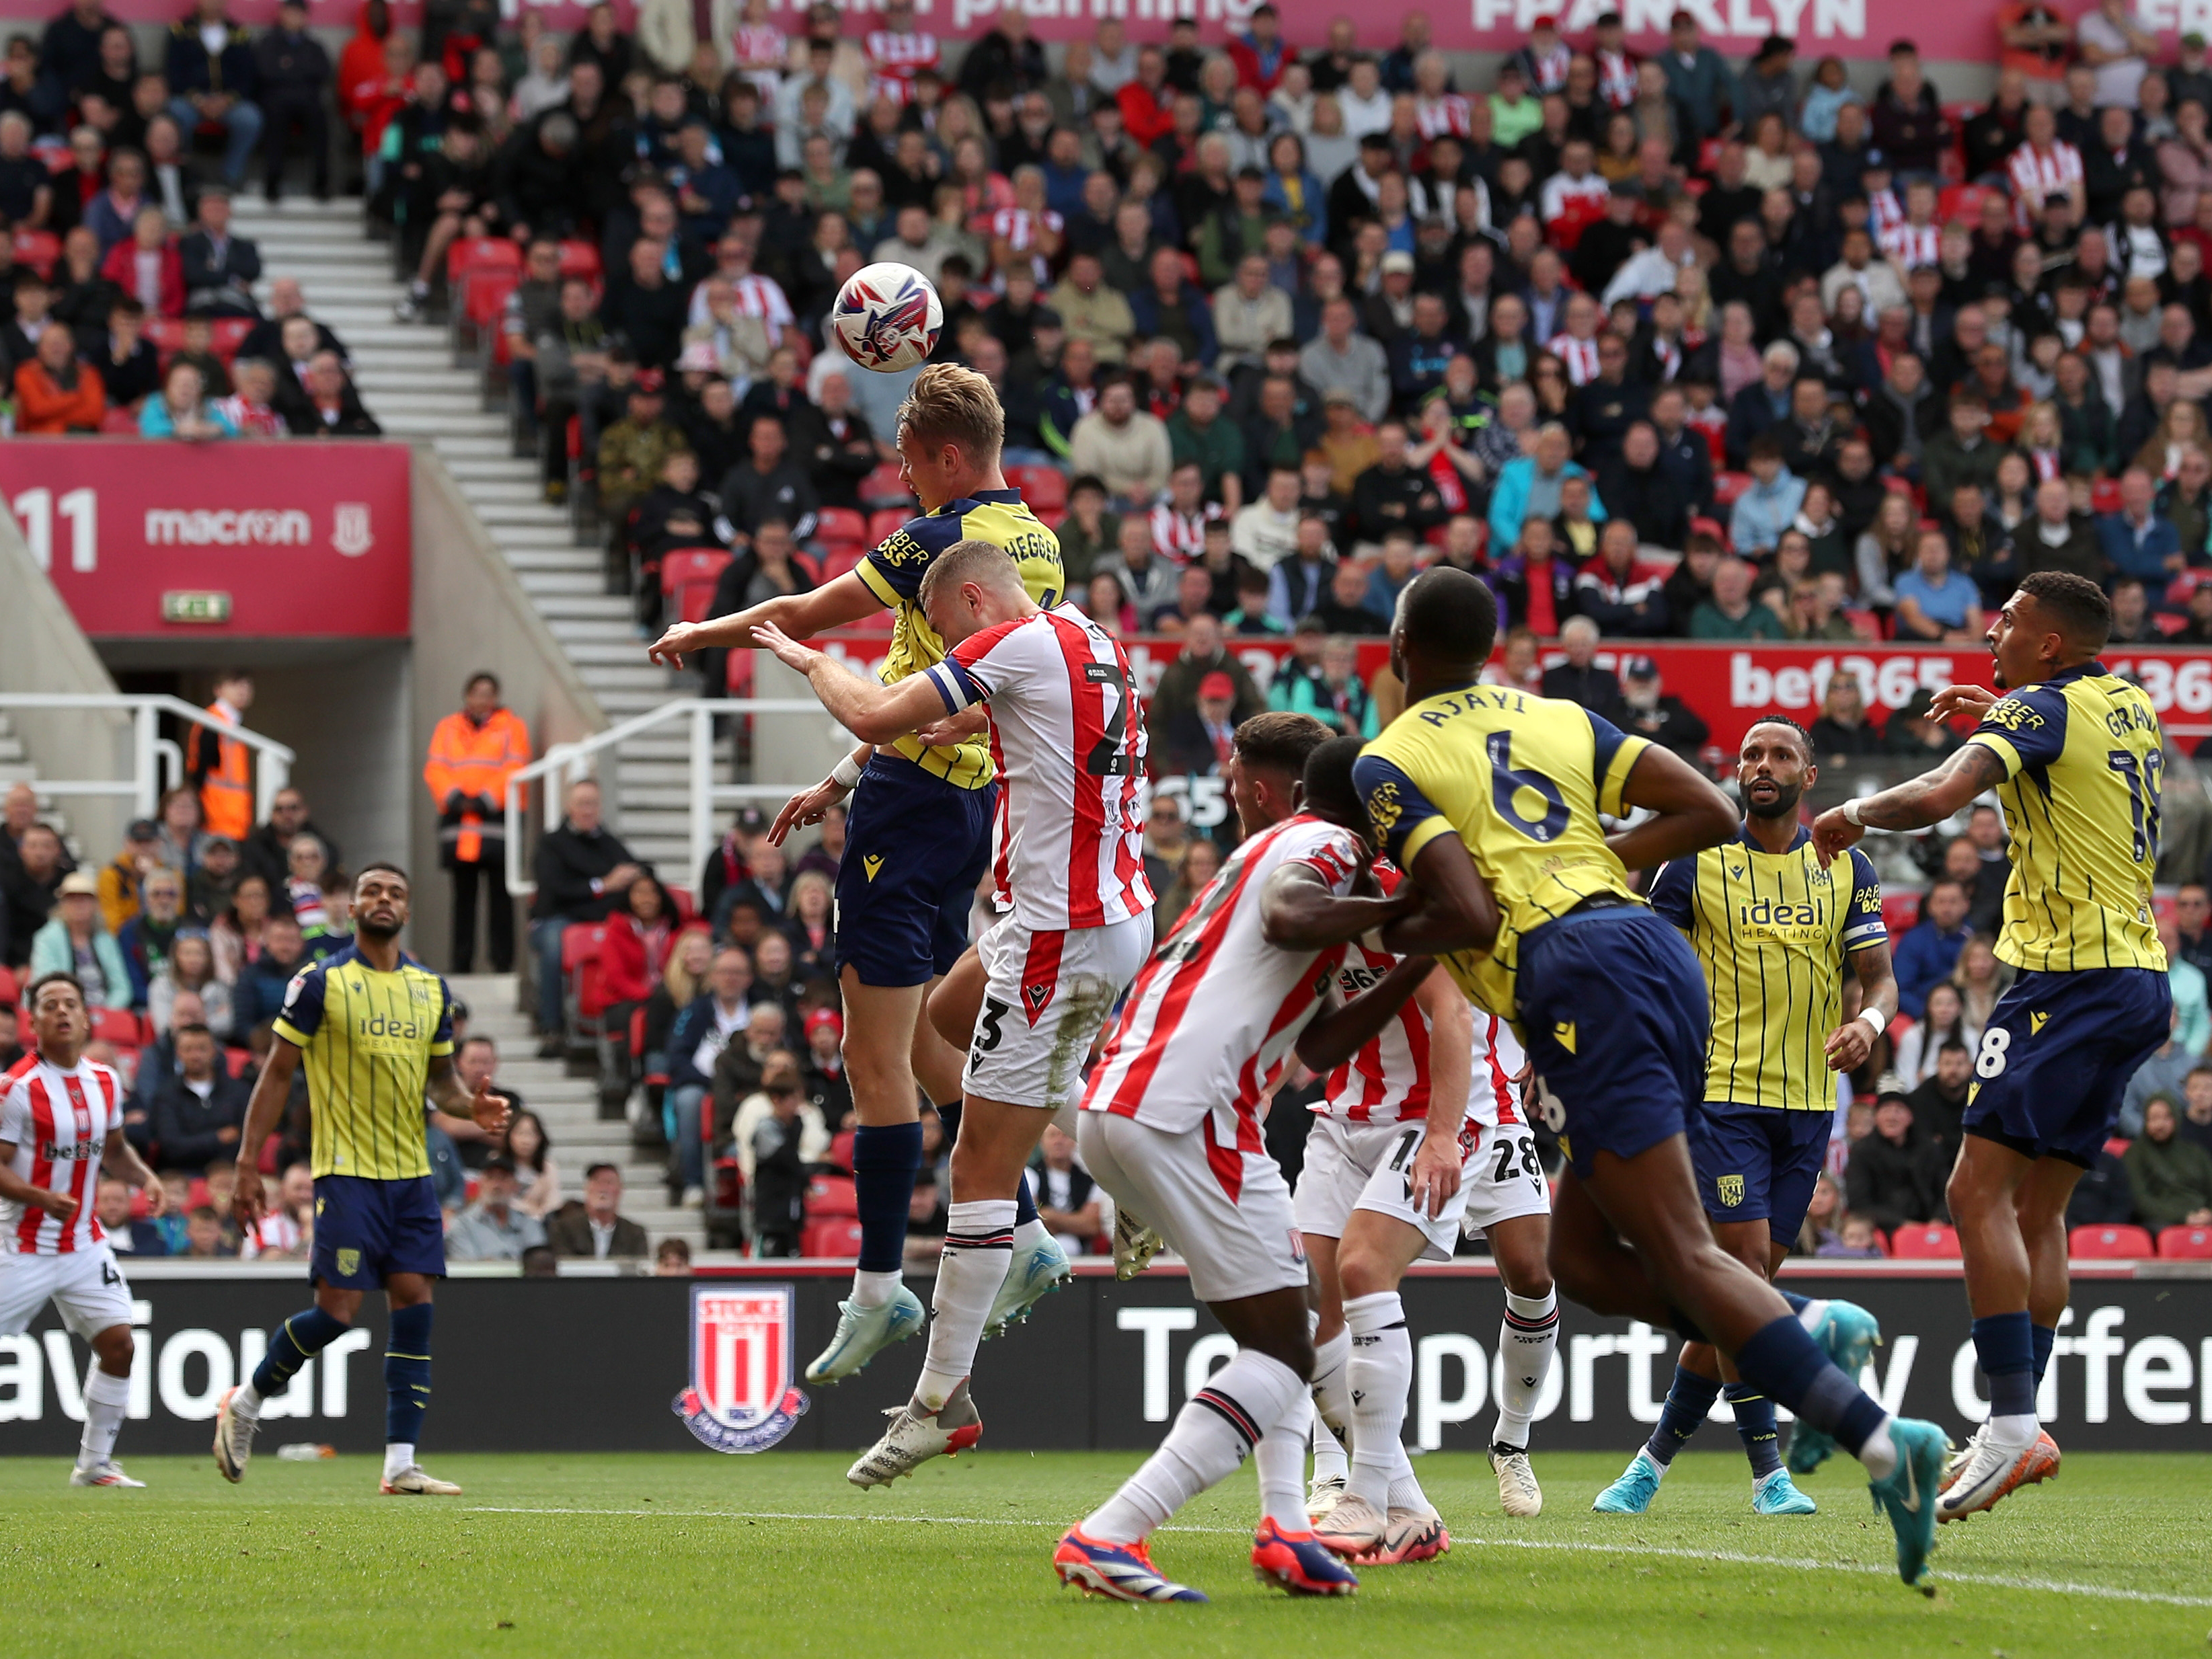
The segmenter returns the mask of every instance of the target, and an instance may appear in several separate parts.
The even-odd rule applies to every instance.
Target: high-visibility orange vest
[[[500,707],[479,727],[464,711],[442,718],[433,732],[423,777],[443,819],[447,796],[457,793],[465,800],[481,795],[503,811],[507,778],[532,758],[526,723],[510,710]],[[481,860],[484,838],[504,839],[503,817],[493,819],[489,829],[481,814],[466,809],[453,823],[441,823],[441,834],[457,862],[474,864]]]
[[[253,829],[254,811],[251,751],[244,743],[222,736],[207,727],[194,724],[187,735],[187,766],[189,774],[201,776],[200,800],[204,833],[241,842]],[[236,717],[218,701],[205,707],[204,713],[226,725],[236,725]],[[210,744],[213,745],[213,764],[206,759]]]

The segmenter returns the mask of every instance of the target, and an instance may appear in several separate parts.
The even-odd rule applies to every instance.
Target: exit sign
[[[232,598],[230,592],[220,591],[168,591],[161,595],[161,612],[164,622],[173,624],[222,625],[229,623],[232,613]]]

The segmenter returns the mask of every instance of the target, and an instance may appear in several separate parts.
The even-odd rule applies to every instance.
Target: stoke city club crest
[[[693,1286],[690,1311],[691,1368],[690,1384],[672,1401],[672,1409],[702,1444],[724,1453],[753,1453],[769,1449],[783,1441],[811,1402],[793,1382],[794,1291],[791,1285],[755,1286],[700,1284]]]

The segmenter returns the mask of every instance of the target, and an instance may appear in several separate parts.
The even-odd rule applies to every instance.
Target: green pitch
[[[1486,1465],[1471,1455],[1430,1455],[1417,1468],[1455,1536],[1452,1553],[1433,1565],[1370,1570],[1350,1602],[1293,1602],[1252,1581],[1246,1559],[1254,1489],[1249,1473],[1197,1502],[1156,1545],[1161,1567],[1215,1597],[1210,1607],[1136,1607],[1081,1600],[1046,1567],[1051,1542],[1139,1461],[1123,1454],[966,1455],[870,1497],[845,1486],[842,1456],[708,1455],[427,1456],[433,1472],[466,1486],[459,1500],[380,1499],[370,1458],[297,1465],[257,1458],[245,1486],[226,1488],[206,1460],[130,1459],[147,1492],[72,1491],[58,1461],[0,1459],[1,1574],[20,1651],[58,1656],[454,1656],[819,1654],[846,1659],[973,1659],[1336,1651],[1390,1654],[1914,1656],[2203,1653],[2212,1620],[2212,1558],[2204,1547],[2212,1455],[2069,1456],[2062,1479],[1942,1534],[1934,1601],[1906,1591],[1890,1570],[1890,1540],[1846,1463],[1807,1482],[1823,1511],[1805,1520],[1753,1518],[1741,1457],[1713,1452],[1679,1459],[1651,1516],[1598,1518],[1587,1507],[1624,1458],[1536,1452],[1547,1509],[1534,1522],[1504,1521]]]

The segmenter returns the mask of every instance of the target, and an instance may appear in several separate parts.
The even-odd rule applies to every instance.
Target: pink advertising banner
[[[1912,38],[1930,60],[1993,60],[1997,48],[1993,6],[1941,7],[1930,13],[1905,0],[1462,0],[1426,8],[1435,46],[1447,52],[1508,52],[1519,47],[1537,15],[1559,15],[1571,40],[1584,42],[1598,15],[1615,8],[1623,14],[1634,49],[1655,52],[1662,43],[1669,16],[1679,7],[1696,15],[1708,43],[1731,58],[1743,58],[1771,33],[1792,37],[1803,58],[1879,58],[1898,37]],[[1164,40],[1171,17],[1194,16],[1204,43],[1220,43],[1239,31],[1258,0],[1013,0],[1040,38],[1056,40],[1089,35],[1105,16],[1120,17],[1135,40]],[[1407,7],[1371,11],[1336,0],[1276,0],[1287,40],[1304,51],[1321,44],[1334,17],[1351,16],[1364,46],[1382,50],[1395,44]],[[972,39],[997,25],[1003,0],[916,0],[919,25],[947,40]],[[2191,27],[2212,30],[2212,0],[2139,0],[2135,9],[2144,24],[2169,39]],[[509,16],[532,11],[558,32],[579,27],[587,8],[569,0],[504,0]],[[188,10],[179,0],[109,0],[110,9],[125,21],[167,23]],[[360,11],[359,0],[309,0],[312,23],[350,33]],[[260,25],[273,18],[277,0],[232,0],[229,15],[240,21]],[[847,33],[858,35],[883,9],[880,0],[849,0]],[[797,32],[804,0],[770,0],[769,17]],[[422,0],[395,0],[394,13],[404,25],[419,23]],[[624,28],[635,27],[634,0],[615,0]],[[57,7],[21,9],[16,15],[40,17],[59,13]]]

